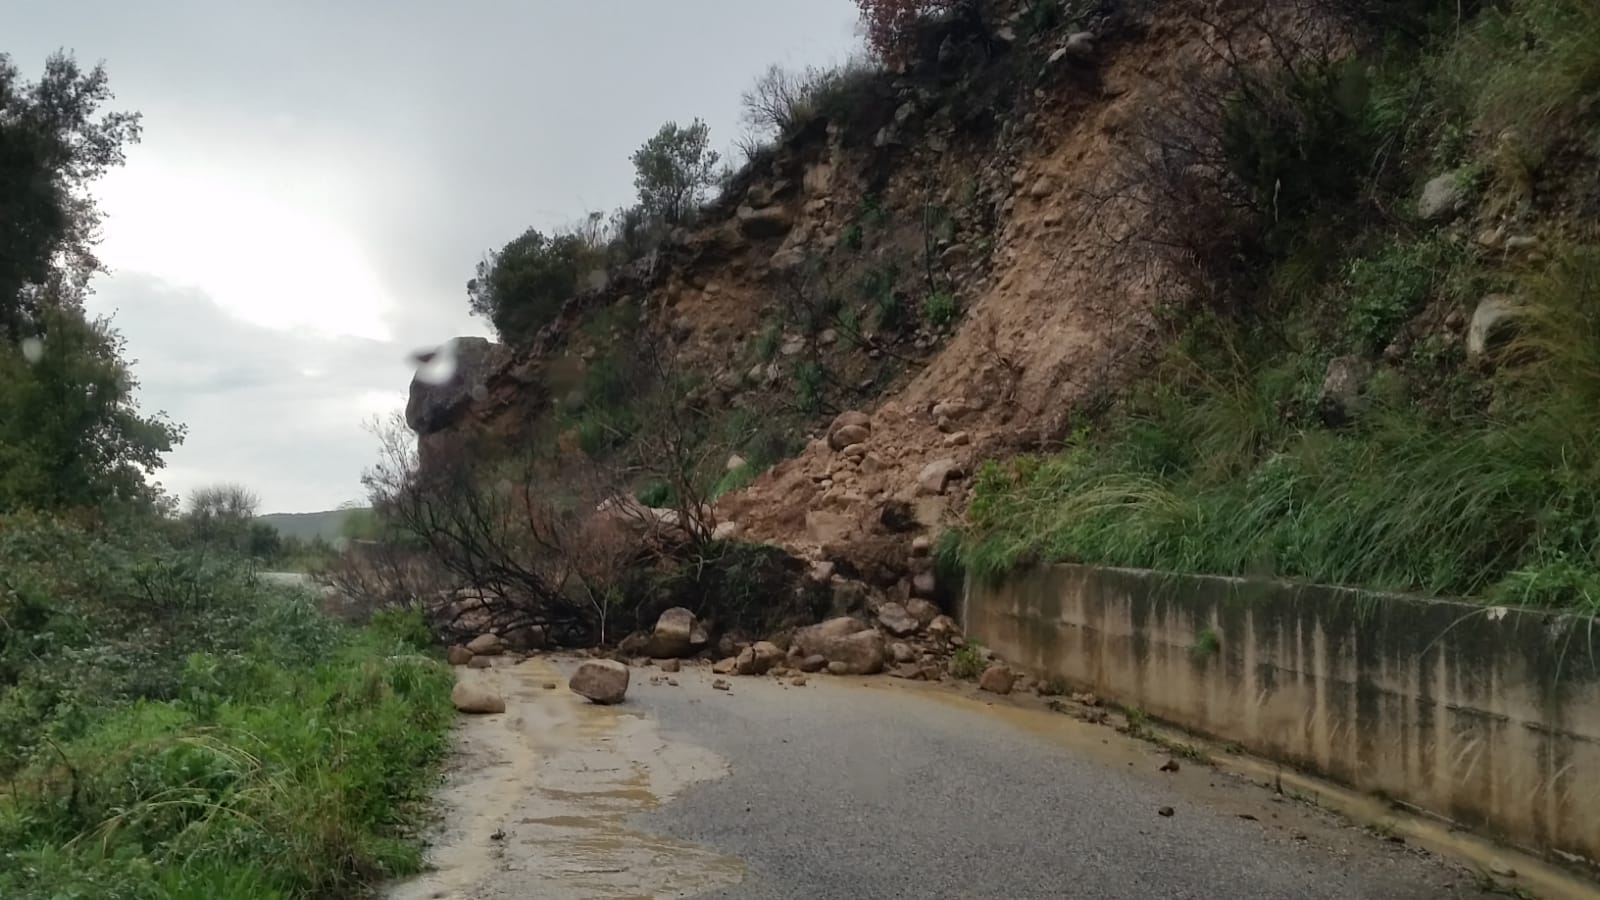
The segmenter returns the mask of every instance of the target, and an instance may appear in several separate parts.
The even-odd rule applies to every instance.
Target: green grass
[[[1524,287],[1531,311],[1492,388],[1497,400],[1486,412],[1452,419],[1431,417],[1408,401],[1403,387],[1379,395],[1357,429],[1331,433],[1295,414],[1295,403],[1317,379],[1317,367],[1282,358],[1264,365],[1242,362],[1231,375],[1222,364],[1196,367],[1209,375],[1154,389],[1102,435],[1080,434],[1063,454],[986,464],[978,473],[963,549],[964,563],[979,577],[992,578],[1036,561],[1073,561],[1209,574],[1275,576],[1374,589],[1485,598],[1555,608],[1600,611],[1600,281],[1600,250],[1579,250]]]
[[[352,631],[321,617],[310,594],[267,588],[228,568],[182,556],[151,556],[156,548],[109,546],[104,539],[13,520],[0,525],[21,527],[0,544],[10,599],[0,603],[15,629],[0,637],[0,730],[7,742],[0,770],[0,896],[22,900],[70,898],[326,898],[358,895],[378,879],[415,872],[421,864],[416,818],[449,743],[451,673],[417,645],[427,632],[414,614],[385,614],[366,630]],[[38,599],[48,599],[71,619],[40,619],[33,610]],[[92,598],[35,591],[70,585],[102,592]],[[141,595],[138,584],[159,588]]]

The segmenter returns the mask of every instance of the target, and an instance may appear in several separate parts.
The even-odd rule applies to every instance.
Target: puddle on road
[[[725,776],[728,764],[709,750],[663,740],[651,720],[622,708],[594,706],[564,690],[542,690],[542,682],[563,680],[549,663],[535,659],[516,665],[499,665],[489,670],[458,669],[458,678],[481,679],[498,687],[508,703],[505,715],[463,719],[447,783],[439,793],[440,824],[430,835],[430,872],[390,889],[388,900],[507,900],[534,897],[568,900],[687,897],[737,883],[744,873],[739,861],[694,845],[642,833],[628,825],[628,818],[657,806],[693,783]]]

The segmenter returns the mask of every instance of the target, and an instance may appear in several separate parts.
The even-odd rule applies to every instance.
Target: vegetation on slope
[[[1229,247],[1227,264],[1204,266],[1200,298],[1173,315],[1177,349],[1124,403],[1086,426],[1059,455],[991,463],[980,473],[965,535],[964,562],[982,577],[1035,561],[1068,560],[1219,574],[1280,576],[1381,589],[1460,595],[1562,608],[1600,609],[1600,382],[1600,247],[1593,227],[1600,142],[1600,14],[1584,0],[1510,0],[1457,21],[1457,4],[1412,4],[1433,27],[1410,40],[1380,16],[1377,40],[1352,58],[1308,63],[1293,75],[1235,71],[1227,83],[1223,171],[1243,196],[1269,189],[1273,205],[1259,208]],[[1477,221],[1452,228],[1413,219],[1416,191],[1438,173],[1452,171],[1479,211]],[[1469,361],[1462,333],[1480,300],[1497,291],[1516,296],[1515,338]],[[1348,416],[1327,416],[1322,382],[1336,356],[1356,369],[1376,368]],[[1534,252],[1501,243],[1500,230],[1544,235]]]

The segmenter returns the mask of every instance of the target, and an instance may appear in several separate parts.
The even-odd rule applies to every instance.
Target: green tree
[[[75,308],[46,304],[32,322],[43,335],[18,342],[0,340],[0,514],[23,508],[46,509],[102,507],[109,503],[145,503],[154,499],[154,492],[145,478],[164,464],[163,455],[183,439],[184,430],[161,415],[144,416],[134,403],[135,382],[122,356],[123,340],[104,320],[89,321]]]
[[[139,116],[134,113],[102,113],[100,107],[112,97],[106,73],[99,64],[85,73],[70,56],[59,52],[48,58],[43,76],[36,83],[23,82],[9,55],[0,54],[0,337],[27,335],[46,301],[77,302],[89,277],[101,268],[93,253],[94,234],[101,217],[86,192],[87,185],[124,160],[123,146],[139,140]]]
[[[580,235],[569,233],[548,237],[535,228],[531,228],[477,265],[476,276],[467,285],[471,310],[489,319],[502,338],[513,343],[529,340],[541,327],[554,319],[563,305],[577,291],[581,276],[598,262],[591,247]]]
[[[686,223],[704,200],[709,189],[715,182],[719,154],[709,148],[709,127],[697,117],[689,126],[681,127],[674,122],[668,122],[630,157],[636,169],[635,185],[641,205],[650,216],[670,225]]]
[[[123,160],[123,147],[139,137],[136,113],[102,113],[101,107],[112,95],[102,66],[85,72],[67,54],[51,55],[38,83],[23,82],[9,56],[0,55],[0,514],[23,508],[49,509],[102,507],[117,502],[154,500],[145,477],[163,464],[162,455],[182,439],[183,430],[160,415],[144,416],[133,401],[136,384],[123,358],[123,341],[106,320],[87,320],[81,309],[89,278],[102,268],[92,250],[100,216],[87,190],[90,183]]]

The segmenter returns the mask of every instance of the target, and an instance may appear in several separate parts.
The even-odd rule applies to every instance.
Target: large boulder
[[[527,625],[509,630],[504,634],[503,641],[505,647],[513,651],[524,652],[546,649],[547,643],[546,631],[543,626],[535,625]]]
[[[694,613],[684,607],[672,607],[661,614],[649,639],[643,648],[645,655],[658,659],[679,658],[689,656],[703,648],[708,641],[708,635]]]
[[[455,645],[448,648],[446,652],[446,658],[449,665],[456,666],[460,666],[469,664],[475,655],[474,653],[463,646]]]
[[[923,627],[929,626],[941,613],[937,606],[925,599],[919,598],[913,598],[906,603],[905,607],[908,613]]]
[[[405,413],[407,425],[421,436],[447,429],[484,389],[487,378],[511,356],[506,348],[480,337],[457,337],[430,351],[418,355],[420,364],[412,380]]]
[[[853,410],[841,413],[830,423],[827,440],[831,449],[839,451],[849,446],[864,443],[871,434],[871,417],[862,412]]]
[[[736,659],[735,672],[741,675],[764,675],[785,658],[783,651],[774,644],[766,641],[759,641],[742,651]]]
[[[1003,695],[1011,693],[1016,680],[1016,673],[1007,666],[1003,664],[996,663],[989,666],[980,677],[979,686],[981,690]]]
[[[875,674],[883,670],[886,656],[886,643],[882,633],[873,628],[850,635],[834,639],[828,643],[825,655],[829,661],[829,671],[836,674],[859,675]]]
[[[584,660],[569,681],[569,687],[573,692],[585,697],[595,703],[605,705],[619,703],[624,699],[629,685],[629,668],[616,660]]]
[[[451,702],[459,712],[471,714],[493,714],[504,713],[506,708],[503,698],[491,688],[479,683],[463,681],[457,683],[451,692]]]
[[[1417,205],[1417,215],[1425,221],[1440,222],[1452,219],[1466,208],[1470,194],[1470,182],[1459,173],[1451,172],[1433,178],[1425,185]]]
[[[827,657],[826,648],[832,641],[861,631],[869,627],[860,620],[847,616],[840,616],[825,621],[819,624],[797,629],[793,638],[792,647],[802,657],[817,655]]]
[[[1468,360],[1477,361],[1484,358],[1493,346],[1509,333],[1512,322],[1520,310],[1514,297],[1501,294],[1493,294],[1483,298],[1474,310],[1468,328],[1466,343]]]
[[[1331,360],[1326,370],[1318,400],[1317,411],[1324,424],[1335,428],[1343,426],[1358,418],[1365,405],[1365,396],[1371,376],[1371,366],[1363,359],[1353,356],[1341,356]]]
[[[497,655],[503,652],[504,644],[500,636],[492,633],[486,633],[477,636],[466,645],[466,649],[476,655],[483,656]]]
[[[918,476],[918,484],[921,494],[936,495],[943,494],[949,481],[961,475],[961,467],[955,459],[946,458],[931,462],[922,468]]]
[[[912,616],[902,604],[894,602],[883,603],[879,610],[877,616],[879,624],[890,633],[897,637],[905,637],[913,634],[919,630],[920,624],[916,618]]]

